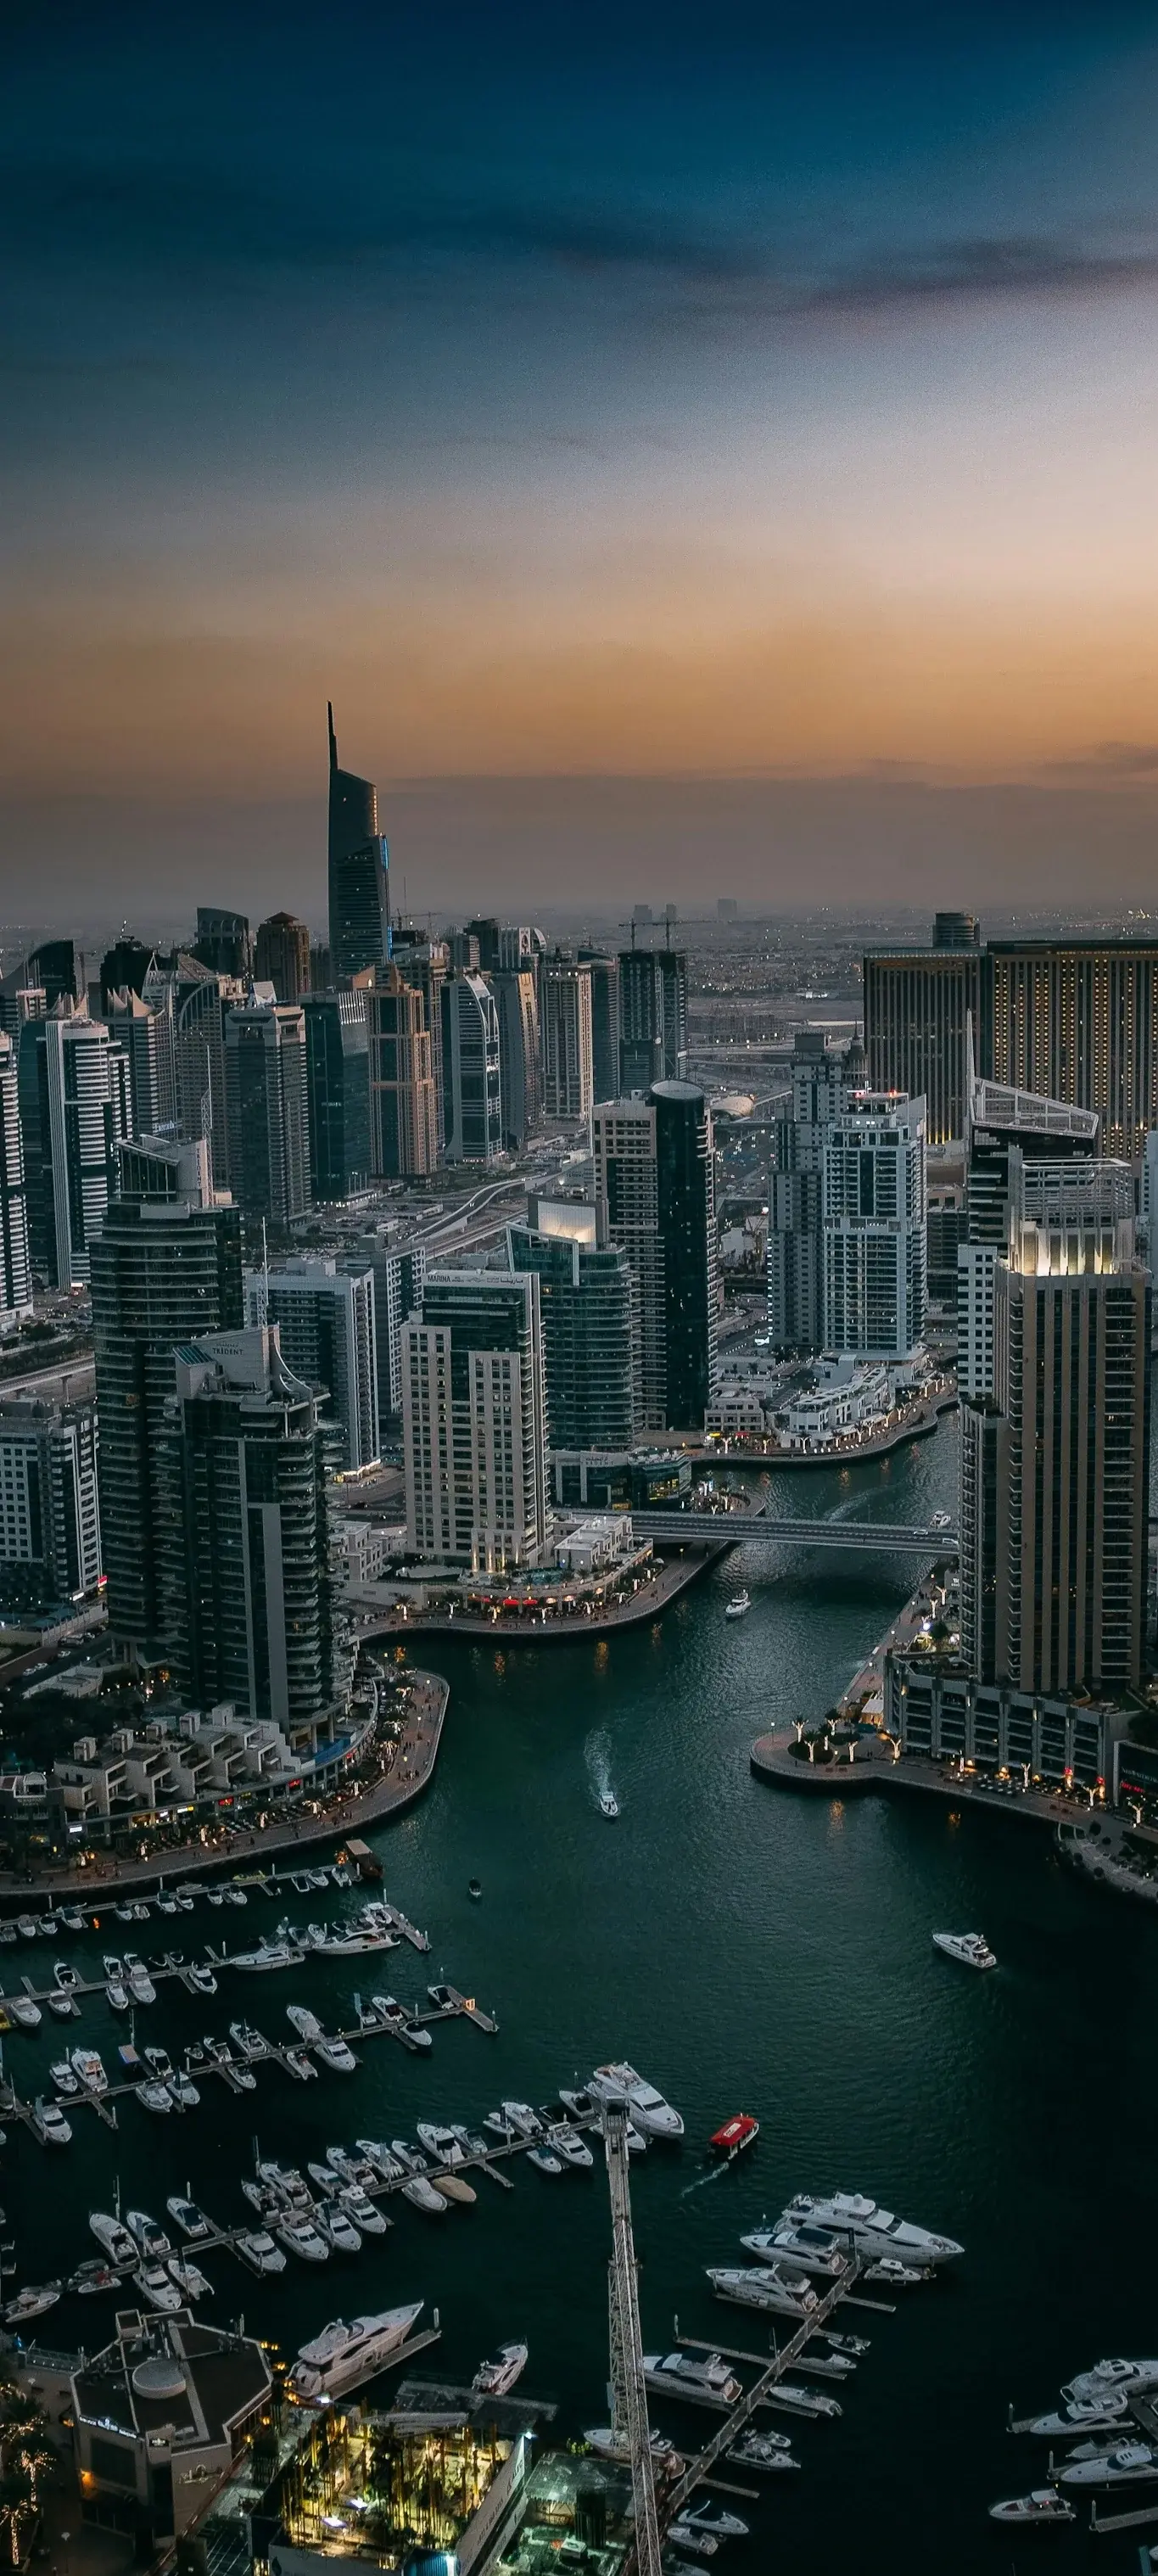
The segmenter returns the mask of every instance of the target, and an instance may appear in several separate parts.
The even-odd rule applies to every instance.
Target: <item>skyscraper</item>
[[[32,1185],[27,1194],[31,1259],[57,1287],[67,1288],[88,1282],[92,1244],[102,1223],[115,1182],[114,1148],[132,1131],[131,1082],[127,1055],[105,1026],[63,997],[43,1020],[27,1021],[21,1035],[18,1075],[25,1167]]]
[[[635,1284],[635,1405],[637,1429],[692,1428],[703,1423],[715,1354],[717,1291],[712,1124],[703,1093],[690,1083],[654,1083],[646,1097],[596,1105],[593,1121],[596,1198],[600,1239],[625,1250]]]
[[[264,1219],[283,1232],[310,1206],[305,1020],[301,1005],[265,1005],[252,1000],[227,1012],[225,1030],[225,1089],[230,1187],[245,1216]]]
[[[543,1093],[539,1007],[535,973],[529,964],[515,970],[498,969],[489,976],[498,1012],[503,1143],[509,1153],[521,1153],[528,1139],[541,1126]]]
[[[214,906],[198,906],[194,957],[212,973],[240,979],[248,978],[252,968],[253,950],[248,918],[235,910]]]
[[[437,1157],[436,1085],[432,1040],[423,992],[408,981],[395,963],[379,971],[364,991],[368,1036],[368,1080],[370,1168],[377,1178],[423,1178],[434,1172]]]
[[[420,1306],[426,1272],[426,1254],[420,1243],[412,1242],[389,1248],[376,1237],[367,1255],[374,1281],[379,1423],[400,1416],[402,1408],[402,1332],[409,1315]]]
[[[356,1472],[378,1459],[380,1453],[377,1356],[373,1275],[368,1267],[340,1269],[333,1256],[312,1256],[246,1272],[246,1312],[248,1325],[276,1324],[282,1357],[294,1374],[330,1401],[322,1406],[340,1433],[343,1469]]]
[[[174,1351],[210,1331],[241,1328],[243,1313],[240,1213],[234,1205],[214,1203],[207,1143],[142,1140],[120,1153],[120,1193],[108,1209],[92,1254],[92,1305],[100,1436],[99,1473],[110,1631],[125,1647],[144,1652],[160,1638],[157,1548],[163,1513],[156,1462],[165,1406],[174,1386]]]
[[[539,1001],[543,1073],[543,1105],[546,1119],[574,1125],[584,1125],[589,1120],[593,1099],[593,1072],[591,968],[557,949],[541,961],[539,972]]]
[[[499,1027],[495,996],[488,982],[477,973],[455,972],[442,985],[442,1089],[446,1160],[489,1164],[503,1151]]]
[[[162,1133],[176,1134],[179,1128],[175,1036],[171,990],[167,990],[159,1007],[148,1002],[127,985],[110,993],[107,1005],[107,1024],[130,1060],[133,1133],[140,1136]]]
[[[276,1327],[212,1333],[184,1346],[174,1357],[174,1385],[159,1442],[163,1624],[175,1681],[187,1701],[204,1711],[228,1699],[245,1715],[289,1730],[320,1719],[335,1700],[337,1677],[332,1636],[326,1486],[326,1441],[310,1389],[290,1372],[279,1351]]]
[[[777,1350],[808,1353],[820,1350],[825,1344],[824,1204],[823,1181],[826,1140],[830,1129],[864,1084],[864,1051],[856,1039],[845,1050],[831,1048],[823,1031],[802,1028],[795,1035],[788,1108],[776,1121],[774,1135],[775,1165],[769,1181],[768,1310],[770,1336]]]
[[[278,1002],[294,1003],[309,991],[311,982],[310,941],[307,925],[283,910],[269,917],[259,925],[255,940],[254,971],[257,980],[272,982]]]
[[[0,1332],[9,1332],[20,1319],[32,1314],[32,1291],[24,1153],[19,1104],[17,1044],[7,1032],[0,1032]]]
[[[328,707],[329,759],[328,875],[331,971],[339,983],[364,969],[385,964],[390,955],[387,844],[379,834],[375,785],[339,768],[332,706]]]
[[[619,1092],[620,965],[618,957],[587,947],[579,947],[579,960],[588,965],[591,971],[592,1046],[593,1092],[595,1100],[613,1099]]]
[[[512,1271],[538,1275],[543,1338],[548,1442],[552,1449],[624,1451],[634,1438],[632,1279],[626,1254],[620,1247],[596,1248],[595,1207],[532,1206],[532,1224],[507,1230],[508,1258]]]
[[[102,1571],[100,1520],[97,1489],[97,1423],[95,1406],[89,1401],[70,1405],[32,1401],[0,1403],[0,1588],[10,1600],[49,1606],[96,1594]]]
[[[996,1272],[994,1393],[962,1405],[962,1648],[976,1680],[1005,1681],[1025,1692],[1119,1692],[1138,1684],[1143,1669],[1148,1529],[1150,1288],[1148,1274],[1132,1256],[1132,1228],[1111,1221],[1087,1225],[1022,1222]]]
[[[364,1187],[371,1171],[369,1041],[366,989],[359,983],[346,992],[305,994],[302,1001],[305,1029],[311,1197],[316,1205],[342,1201]]]
[[[545,1405],[538,1277],[466,1272],[426,1275],[420,1311],[402,1329],[403,1438],[409,1551],[427,1561],[454,1564],[491,1574],[539,1562],[546,1537]]]
[[[925,1102],[865,1092],[857,1094],[826,1130],[823,1189],[825,1321],[824,1346],[829,1351],[900,1361],[909,1360],[922,1345],[927,1320]]]
[[[620,1020],[620,1088],[622,1095],[647,1088],[655,1079],[681,1079],[685,1070],[687,1043],[687,954],[669,948],[661,950],[630,950],[619,953]]]

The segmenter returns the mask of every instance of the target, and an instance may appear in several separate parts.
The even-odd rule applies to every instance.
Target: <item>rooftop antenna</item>
[[[336,771],[338,764],[336,738],[335,733],[332,702],[328,702],[327,707],[329,752],[330,771]]]

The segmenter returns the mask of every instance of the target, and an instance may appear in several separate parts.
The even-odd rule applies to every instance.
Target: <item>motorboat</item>
[[[6,1918],[0,1921],[0,1944],[7,1946],[15,1943],[18,1937],[17,1924],[10,1919]]]
[[[329,2165],[313,2159],[307,2165],[308,2176],[325,2197],[337,2192],[340,2186],[340,2178],[336,2170]]]
[[[70,2062],[83,2090],[102,2096],[108,2090],[108,2076],[98,2053],[93,2050],[79,2048],[71,2052]]]
[[[759,2121],[751,2115],[741,2113],[731,2116],[710,2138],[709,2145],[712,2153],[729,2161],[753,2146],[759,2134]]]
[[[477,2198],[474,2188],[457,2174],[439,2172],[431,2176],[433,2188],[446,2200],[465,2205],[474,2204]]]
[[[592,2170],[594,2161],[591,2149],[583,2138],[567,2122],[559,2122],[547,2130],[546,2144],[568,2165],[575,2169]]]
[[[5,2327],[17,2327],[45,2313],[57,2303],[61,2295],[61,2283],[57,2281],[34,2287],[26,2287],[4,2306],[3,2315]]]
[[[182,1971],[182,1978],[188,1989],[197,1994],[208,1997],[215,1995],[218,1990],[217,1980],[211,1968],[206,1964],[192,1963]]]
[[[81,2087],[68,2059],[63,2057],[61,2060],[52,2062],[49,2069],[50,2078],[57,2092],[71,2098],[79,2095]]]
[[[445,1983],[434,1983],[427,1986],[427,1996],[432,2007],[441,2012],[448,2012],[455,2009],[456,2001],[455,1990]]]
[[[425,2214],[442,2216],[447,2214],[448,2204],[442,2193],[436,2190],[429,2180],[423,2174],[410,2174],[401,2185],[402,2195],[415,2207]]]
[[[134,1905],[127,1902],[121,1902],[116,1905],[113,1910],[117,1920],[126,1923],[132,1923],[136,1918]]]
[[[669,2527],[668,2538],[676,2545],[698,2557],[713,2558],[721,2545],[717,2537],[689,2526],[685,2523],[676,2523]],[[677,2566],[683,2563],[679,2560],[671,2562]]]
[[[796,2469],[801,2465],[792,2457],[789,2437],[773,2432],[749,2430],[728,2450],[727,2457],[735,2465],[761,2471]]]
[[[1049,2487],[1033,2490],[1025,2495],[1000,2501],[989,2507],[990,2518],[1004,2524],[1025,2527],[1042,2527],[1072,2523],[1076,2517],[1073,2506]]]
[[[311,2043],[323,2036],[323,2026],[314,2014],[304,2007],[296,2004],[286,2007],[286,2017],[300,2039]]]
[[[174,2107],[173,2097],[167,2085],[157,2079],[150,2079],[138,2085],[136,2097],[143,2107],[155,2114],[164,2115],[171,2113]]]
[[[64,2147],[70,2143],[73,2135],[70,2124],[57,2104],[53,2102],[46,2103],[42,2096],[37,2096],[29,2115],[30,2126],[42,2145]]]
[[[124,1962],[130,1995],[134,2003],[149,2005],[156,2000],[156,1989],[146,1967],[136,1954],[126,1953]]]
[[[214,2232],[210,2221],[196,2203],[179,2195],[173,2195],[166,2200],[167,2212],[187,2240],[193,2242],[206,2240]]]
[[[1149,2443],[1131,2439],[1098,2457],[1070,2463],[1060,2471],[1059,2484],[1066,2488],[1105,2488],[1133,2482],[1151,2482],[1158,2477],[1158,2450]]]
[[[357,2184],[345,2184],[336,2195],[340,2205],[348,2215],[361,2235],[384,2235],[391,2223],[388,2217],[369,2196],[364,2186]]]
[[[168,1917],[174,1917],[178,1910],[175,1896],[168,1891],[160,1889],[155,1899],[155,1903],[157,1912]]]
[[[569,2089],[560,2087],[559,2101],[570,2116],[582,2122],[601,2120],[603,2103],[597,2101],[591,2091],[579,2089]]]
[[[933,2267],[956,2258],[965,2250],[958,2242],[901,2219],[881,2205],[860,2194],[839,2192],[826,2196],[797,2195],[781,2215],[793,2225],[812,2224],[853,2240],[857,2252],[869,2259],[894,2257],[907,2264]]]
[[[921,2266],[886,2257],[869,2264],[863,2276],[866,2282],[887,2285],[897,2290],[928,2282],[935,2277],[932,2265]]]
[[[217,2068],[235,2087],[245,2091],[256,2090],[256,2078],[245,2058],[235,2058],[227,2042],[207,2037],[203,2044],[205,2061],[208,2066]]]
[[[582,2437],[595,2456],[626,2462],[630,2460],[630,2445],[627,2435],[610,2427],[587,2428]],[[650,2434],[650,2455],[657,2469],[670,2476],[680,2476],[686,2463],[668,2437],[652,2430]]]
[[[684,2122],[676,2110],[626,2062],[605,2065],[596,2069],[589,2088],[597,2104],[604,2108],[609,2102],[622,2100],[626,2102],[633,2125],[643,2135],[674,2142],[684,2135]]]
[[[375,2179],[371,2162],[359,2152],[355,2154],[340,2144],[326,2146],[326,2158],[335,2175],[345,2183],[365,2185]]]
[[[354,1996],[354,2012],[359,2034],[365,2034],[380,2031],[383,2027],[382,2018],[373,2004],[364,2002],[360,1996]]]
[[[339,2036],[322,2035],[312,2043],[313,2052],[319,2062],[333,2071],[345,2074],[357,2073],[358,2062],[347,2042]]]
[[[933,1932],[932,1937],[933,1945],[943,1954],[958,1963],[977,1970],[990,1970],[997,1966],[996,1955],[980,1933],[953,1934],[946,1932]]]
[[[1063,2387],[1061,2393],[1063,2400],[1099,2399],[1107,2390],[1127,2392],[1131,2395],[1143,2395],[1158,2389],[1158,2360],[1142,2360],[1108,2359],[1098,2363]]]
[[[198,1891],[181,1890],[175,1892],[175,1904],[178,1912],[189,1912],[194,1910],[194,1897]]]
[[[79,2016],[79,2006],[73,1994],[67,1989],[55,1987],[46,1992],[45,2001],[50,2012],[57,2018],[63,2020]]]
[[[465,2162],[464,2150],[452,2127],[420,2121],[417,2125],[417,2136],[426,2152],[442,2165],[451,2166]]]
[[[135,1900],[131,1908],[131,1918],[137,1922],[147,1922],[150,1910],[148,1903],[141,1900]]]
[[[231,1883],[223,1890],[226,1903],[236,1907],[244,1907],[247,1903],[247,1895],[245,1890],[235,1883]]]
[[[132,2235],[120,2219],[100,2211],[90,2211],[88,2221],[90,2229],[111,2264],[119,2270],[137,2261],[139,2249]]]
[[[752,2269],[708,2268],[707,2275],[717,2295],[732,2302],[773,2313],[802,2319],[819,2305],[817,2292],[803,2275],[787,2275],[778,2266],[762,2266]]]
[[[839,2402],[825,2393],[793,2383],[779,2381],[770,2395],[770,2401],[798,2415],[810,2418],[833,2420],[840,2417],[843,2411]]]
[[[67,1908],[61,1910],[59,1918],[62,1928],[74,1933],[82,1933],[85,1929],[85,1919],[79,1908]]]
[[[599,1792],[598,1803],[600,1812],[607,1820],[617,1820],[620,1814],[619,1803],[613,1792],[609,1788]]]
[[[242,2021],[235,2021],[229,2025],[229,2036],[242,2055],[248,2059],[261,2058],[270,2055],[269,2043],[257,2028]]]
[[[336,2201],[317,2204],[313,2214],[313,2221],[318,2231],[335,2251],[351,2254],[357,2254],[361,2248],[361,2236],[348,2212]]]
[[[310,2218],[300,2211],[284,2211],[277,2219],[275,2232],[278,2239],[286,2249],[311,2262],[325,2262],[329,2255],[329,2245]]]
[[[682,2529],[695,2529],[713,2534],[719,2539],[731,2538],[742,2539],[749,2537],[749,2525],[740,2517],[721,2507],[704,2504],[695,2506],[685,2505],[677,2521],[671,2528],[671,2537],[678,2539]]]
[[[234,2238],[235,2250],[254,2272],[260,2275],[271,2275],[283,2272],[286,2264],[285,2253],[266,2229],[240,2231]]]
[[[224,1893],[220,1888],[212,1888],[207,1891],[207,1902],[216,1910],[222,1908],[225,1902]]]
[[[432,2034],[412,2017],[394,1996],[373,1995],[372,2004],[387,2027],[413,2049],[429,2049],[432,2044]]]
[[[318,2069],[302,2044],[290,2044],[282,2051],[283,2061],[289,2072],[299,2080],[308,2081],[317,2079]]]
[[[120,1978],[109,1978],[105,1988],[107,2001],[111,2009],[117,2012],[129,2011],[131,1999],[127,1986]]]
[[[276,2195],[282,2206],[308,2211],[313,2204],[306,2180],[297,2168],[285,2167],[270,2159],[258,2159],[255,2169],[258,2182]]]
[[[544,2134],[544,2122],[530,2104],[514,2100],[504,2100],[500,2107],[500,2115],[508,2135],[531,2140],[541,2139]]]
[[[560,2176],[564,2169],[563,2160],[544,2143],[529,2147],[527,2154],[527,2160],[543,2173],[552,2176]]]
[[[107,2264],[98,2257],[81,2263],[66,2284],[67,2290],[76,2295],[85,2296],[116,2289],[119,2285],[117,2273]]]
[[[521,2342],[512,2342],[501,2347],[495,2359],[484,2362],[476,2372],[471,2383],[473,2394],[480,2396],[501,2397],[506,2395],[522,2375],[529,2357],[528,2346]]]
[[[665,2356],[655,2354],[642,2356],[646,2383],[661,2393],[682,2394],[698,2399],[707,2399],[731,2409],[743,2394],[742,2384],[719,2354],[697,2355],[677,2350]]]
[[[1107,2391],[1101,2399],[1070,2400],[1061,2408],[1031,2420],[1027,2429],[1038,2438],[1063,2439],[1078,2432],[1117,2431],[1127,2414],[1127,2398],[1124,2392]]]
[[[21,1938],[28,1939],[35,1939],[39,1936],[40,1926],[39,1918],[28,1914],[22,1914],[17,1920],[17,1931]]]
[[[140,2264],[133,2274],[133,2283],[151,2308],[162,2313],[173,2313],[179,2310],[183,2303],[181,2292],[170,2278],[164,2266],[158,2262],[145,2262]]]
[[[736,1620],[746,1616],[751,1607],[751,1598],[746,1589],[742,1589],[730,1598],[725,1608],[724,1617],[729,1620]]]
[[[375,2314],[356,2318],[348,2324],[339,2318],[301,2348],[286,2382],[291,2395],[304,2403],[326,2405],[380,2372],[405,2344],[422,2310],[422,2301]]]
[[[230,1963],[234,1968],[248,1972],[273,1972],[301,1964],[305,1954],[301,1947],[286,1941],[262,1941],[254,1950],[236,1954]]]
[[[355,2141],[360,2158],[384,2181],[393,2182],[398,2178],[403,2169],[397,2157],[383,2142],[363,2137]]]
[[[57,1988],[71,1993],[81,1982],[78,1971],[68,1963],[56,1961],[53,1968],[54,1981]]]
[[[186,2070],[175,2069],[167,2079],[168,2089],[176,2107],[182,2110],[198,2108],[201,2096]]]
[[[143,2048],[142,2056],[152,2075],[159,2081],[167,2082],[173,2072],[172,2062],[166,2050],[162,2046],[152,2045]]]
[[[421,2149],[412,2147],[407,2140],[396,2139],[391,2142],[391,2153],[404,2171],[414,2174],[425,2174],[428,2170],[428,2161]]]
[[[5,1999],[5,2010],[9,2020],[19,2028],[28,2031],[39,2028],[42,2020],[41,2008],[28,1995],[14,1995]]]
[[[800,2271],[825,2279],[837,2279],[848,2268],[848,2258],[835,2237],[826,2231],[807,2227],[794,2227],[781,2220],[773,2227],[763,2226],[740,2238],[741,2246],[763,2263],[776,2264],[786,2261]]]
[[[948,1529],[952,1526],[951,1514],[946,1509],[938,1509],[931,1514],[929,1526],[932,1530],[941,1531]]]
[[[172,2251],[171,2241],[164,2229],[145,2211],[129,2209],[126,2213],[125,2223],[139,2250],[149,2259],[165,2256]]]

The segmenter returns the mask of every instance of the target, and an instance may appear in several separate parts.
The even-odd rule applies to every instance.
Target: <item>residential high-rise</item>
[[[445,1142],[445,1125],[442,1068],[442,989],[450,967],[449,947],[446,941],[422,936],[411,924],[395,934],[392,955],[406,982],[420,991],[425,1005],[426,1027],[430,1034],[435,1093],[437,1154],[441,1157]]]
[[[228,1699],[248,1718],[271,1720],[285,1731],[312,1725],[334,1704],[337,1676],[332,1635],[326,1484],[326,1439],[310,1389],[291,1373],[280,1354],[276,1327],[206,1334],[174,1355],[174,1386],[160,1439],[162,1594],[167,1651],[177,1686],[188,1703],[205,1711]]]
[[[310,1200],[305,1020],[302,1006],[261,1003],[251,1000],[227,1012],[225,1026],[225,1098],[230,1188],[245,1216],[264,1219],[282,1232],[308,1211]]]
[[[27,1019],[43,1016],[61,1000],[76,1001],[78,994],[76,955],[72,940],[45,942],[0,979],[0,1028],[17,1035]]]
[[[241,1328],[243,1312],[240,1212],[231,1204],[214,1202],[207,1142],[145,1139],[120,1150],[119,1189],[93,1246],[91,1287],[100,1437],[99,1473],[110,1631],[127,1649],[145,1653],[160,1641],[157,1547],[162,1515],[157,1460],[165,1404],[173,1389],[174,1351],[208,1332]]]
[[[355,1472],[377,1460],[380,1452],[374,1282],[370,1268],[340,1269],[333,1256],[311,1256],[246,1272],[245,1285],[248,1325],[277,1324],[282,1357],[295,1376],[304,1380],[315,1394],[326,1398],[341,1439],[342,1467]]]
[[[28,1198],[29,1237],[32,1262],[57,1287],[68,1288],[88,1282],[92,1247],[115,1186],[115,1147],[132,1132],[131,1079],[128,1058],[107,1027],[64,996],[43,1019],[27,1022],[21,1034],[18,1080]]]
[[[433,1048],[422,989],[408,982],[396,964],[378,971],[365,993],[368,1036],[370,1167],[375,1176],[390,1178],[423,1178],[434,1172],[437,1158],[437,1131]]]
[[[420,1243],[403,1243],[388,1249],[378,1237],[366,1253],[374,1282],[379,1422],[399,1417],[402,1409],[402,1335],[405,1322],[421,1303],[426,1270],[426,1254]]]
[[[316,1206],[345,1200],[365,1187],[371,1171],[368,1000],[362,983],[342,992],[305,994],[302,1001],[305,1029],[311,1196]]]
[[[958,1251],[958,1385],[962,1397],[981,1398],[993,1393],[995,1285],[997,1264],[1005,1255],[1014,1223],[1046,1206],[1045,1192],[1051,1167],[1063,1174],[1070,1164],[1088,1173],[1099,1142],[1098,1113],[977,1078],[970,1061],[967,1105],[964,1239]],[[1034,1206],[1026,1203],[1027,1179]]]
[[[150,1004],[127,985],[110,993],[107,1005],[107,1024],[126,1054],[130,1063],[133,1128],[134,1135],[177,1134],[179,1126],[174,1019],[170,992],[160,1007]]]
[[[489,977],[498,1012],[503,1144],[507,1152],[521,1153],[528,1139],[542,1125],[542,1080],[540,1023],[536,976],[529,964],[517,970],[496,969]]]
[[[1146,1610],[1149,1448],[1150,1285],[1147,1271],[1133,1258],[1131,1227],[1110,1221],[1091,1224],[1021,1222],[996,1270],[994,1392],[962,1405],[961,1533],[962,1651],[977,1681],[1006,1681],[1021,1691],[1115,1693],[1137,1685],[1142,1675]]]
[[[865,1058],[858,1039],[843,1050],[831,1048],[823,1031],[803,1029],[796,1032],[791,1069],[791,1089],[787,1111],[776,1120],[774,1134],[775,1165],[769,1179],[768,1286],[769,1333],[778,1351],[812,1353],[825,1347],[823,1179],[826,1140],[831,1127],[863,1086]]]
[[[405,1324],[402,1336],[403,1424],[408,1550],[426,1561],[461,1565],[492,1574],[539,1562],[546,1538],[546,1433],[538,1276],[464,1272],[426,1275],[420,1311]]]
[[[871,952],[864,957],[864,1036],[868,1080],[874,1090],[925,1098],[929,1144],[939,1145],[963,1138],[966,1131],[968,1075],[967,1040],[969,1023],[979,1029],[983,962],[974,940],[935,937],[932,949]],[[969,916],[938,916],[938,923],[968,922]]]
[[[717,1289],[712,1125],[704,1094],[695,1086],[680,1082],[653,1083],[647,1095],[595,1106],[593,1125],[596,1201],[600,1239],[625,1250],[635,1285],[635,1405],[637,1429],[693,1428],[704,1422],[715,1352],[718,1294]]]
[[[586,1125],[593,1102],[593,1070],[591,968],[557,949],[541,961],[539,972],[539,1000],[543,1073],[543,1106],[546,1119],[574,1125]]]
[[[687,954],[669,949],[645,950],[632,949],[619,954],[620,1024],[620,1090],[623,1095],[646,1088],[657,1079],[680,1079],[685,1071],[687,1043]]]
[[[495,996],[488,982],[477,972],[453,972],[442,985],[442,1081],[445,1160],[490,1164],[503,1150],[499,1024]]]
[[[339,767],[332,706],[328,707],[329,759],[328,873],[329,893],[329,932],[332,974],[339,983],[369,967],[378,967],[388,962],[390,951],[387,843],[378,830],[376,786]]]
[[[283,910],[269,917],[259,925],[256,935],[254,959],[255,978],[273,983],[277,1001],[284,1003],[298,1002],[311,988],[310,938],[307,924]]]
[[[24,1151],[20,1117],[17,1046],[12,1036],[0,1030],[0,1333],[6,1333],[32,1312],[32,1289]]]
[[[251,974],[253,962],[253,949],[248,918],[237,911],[215,906],[198,906],[196,934],[193,952],[196,959],[212,973],[245,980]]]
[[[910,1359],[923,1344],[927,1315],[925,1103],[921,1100],[898,1100],[895,1094],[856,1094],[827,1130],[824,1160],[824,1226],[825,1350],[900,1362]]]
[[[615,1098],[620,1090],[619,1055],[620,1008],[620,963],[618,957],[589,947],[579,947],[579,961],[588,965],[591,972],[592,1062],[594,1100],[600,1101]]]
[[[44,1607],[83,1599],[97,1593],[102,1573],[100,1521],[97,1488],[97,1416],[93,1403],[0,1402],[0,1593],[11,1602]]]
[[[508,1229],[507,1248],[511,1270],[538,1276],[543,1338],[548,1442],[551,1449],[624,1451],[634,1438],[632,1279],[626,1254],[620,1247],[596,1248],[595,1210],[553,1205],[542,1210],[542,1223]]]

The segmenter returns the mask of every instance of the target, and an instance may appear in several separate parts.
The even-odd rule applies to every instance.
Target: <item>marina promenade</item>
[[[890,1739],[880,1735],[858,1739],[851,1760],[844,1750],[828,1762],[813,1762],[796,1754],[796,1729],[789,1724],[761,1736],[751,1745],[750,1762],[753,1772],[778,1786],[842,1801],[857,1795],[914,1793],[935,1796],[957,1809],[970,1806],[1053,1827],[1075,1822],[1074,1799],[1046,1789],[998,1789],[986,1779],[918,1755],[895,1756]]]
[[[674,1562],[666,1560],[641,1591],[604,1609],[548,1615],[542,1607],[505,1609],[496,1615],[454,1609],[410,1613],[405,1607],[384,1615],[380,1624],[373,1622],[362,1631],[361,1643],[442,1636],[500,1638],[504,1644],[580,1643],[589,1638],[651,1622],[720,1558],[731,1544],[739,1544],[745,1532],[738,1530],[735,1535],[682,1550]],[[648,1527],[645,1514],[634,1516],[645,1535]],[[726,1515],[717,1516],[726,1528]]]

